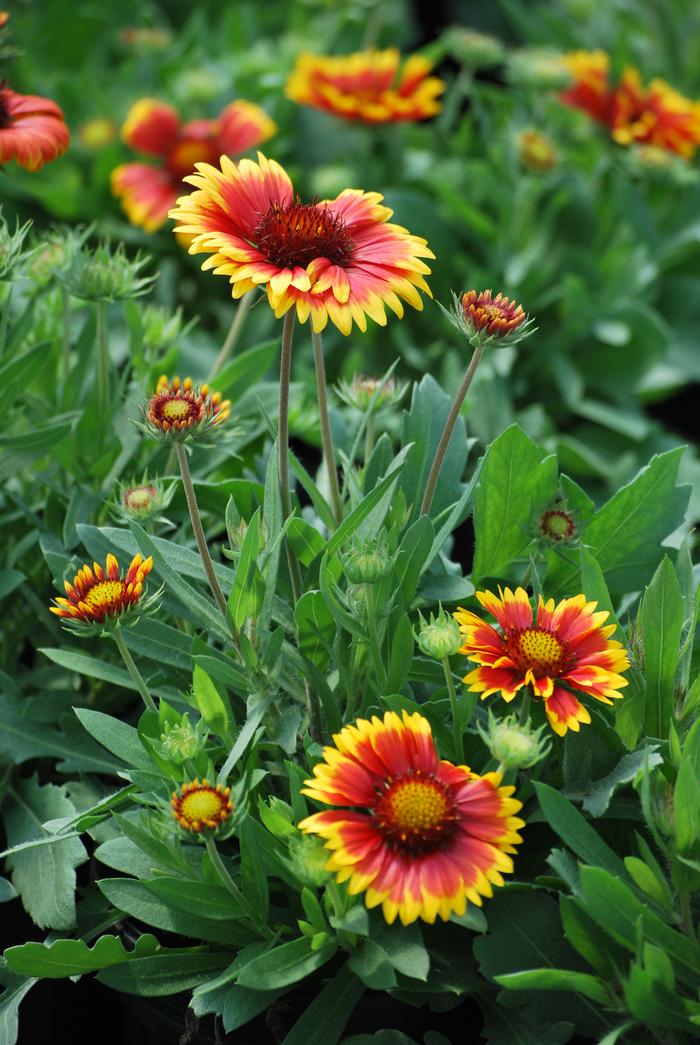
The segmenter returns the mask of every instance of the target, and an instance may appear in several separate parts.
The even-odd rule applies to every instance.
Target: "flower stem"
[[[370,648],[370,654],[373,662],[379,693],[384,689],[386,682],[386,675],[381,656],[381,646],[379,637],[374,596],[374,588],[373,584],[365,583],[364,587],[367,616],[368,635]]]
[[[104,431],[103,426],[106,422],[109,403],[109,362],[106,320],[106,303],[99,300],[96,304],[96,312],[97,326],[96,330],[97,348],[97,396],[98,416],[100,423],[100,432]]]
[[[473,379],[479,362],[484,350],[483,344],[477,344],[461,385],[456,396],[446,422],[427,482],[420,513],[422,516],[429,513],[443,461],[451,439],[460,410]]]
[[[209,380],[213,379],[220,371],[232,353],[244,324],[248,313],[253,302],[254,292],[249,291],[242,296],[235,311],[229,330],[211,370],[209,376]]]
[[[374,436],[375,432],[374,425],[374,415],[370,414],[367,418],[365,435],[364,454],[364,464],[366,466],[370,458],[374,444]]]
[[[343,513],[335,461],[335,455],[330,424],[328,409],[325,369],[321,334],[312,330],[312,338],[317,388],[321,432],[323,448],[323,454],[327,471],[334,517],[337,525],[341,522]]]
[[[146,684],[137,667],[125,643],[120,624],[118,622],[112,633],[113,637],[121,655],[125,665],[139,693],[143,700],[147,710],[152,711],[157,713],[157,707],[147,688]]]
[[[181,442],[175,443],[175,448],[192,526],[199,553],[212,594],[225,619],[227,615],[227,602],[215,574],[205,537],[185,449]]]
[[[289,429],[288,425],[289,407],[289,396],[291,373],[291,362],[294,322],[294,312],[290,309],[284,316],[281,346],[279,398],[278,431],[279,480],[284,522],[292,513],[289,479]],[[301,593],[301,574],[298,561],[287,540],[285,542],[294,602],[296,605]]]
[[[218,851],[214,838],[210,835],[205,838],[205,844],[209,858],[221,881],[224,886],[240,908],[245,917],[250,921],[258,932],[270,938],[274,935],[268,927],[261,925],[253,909],[233,880]]]
[[[464,761],[463,739],[459,725],[457,694],[448,656],[441,659],[449,696],[452,717],[455,752],[460,761]]]

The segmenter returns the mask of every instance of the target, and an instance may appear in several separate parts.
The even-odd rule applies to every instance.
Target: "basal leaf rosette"
[[[396,48],[382,50],[367,50],[346,55],[328,56],[303,53],[298,56],[295,67],[286,84],[287,97],[298,103],[328,112],[344,119],[373,124],[420,121],[434,116],[442,107],[437,97],[445,90],[444,81],[430,75],[433,63],[423,55],[410,56],[401,69],[401,54]]]
[[[568,729],[579,731],[581,723],[591,723],[590,711],[578,698],[585,695],[608,705],[623,695],[618,691],[629,683],[620,673],[631,667],[621,642],[609,638],[617,628],[614,624],[604,625],[610,614],[606,611],[595,612],[597,604],[581,594],[555,604],[553,598],[545,602],[540,595],[535,618],[526,590],[499,589],[499,595],[486,591],[475,593],[479,602],[497,620],[500,631],[470,611],[460,608],[454,614],[464,636],[464,643],[460,651],[479,666],[464,677],[470,691],[481,693],[481,700],[497,692],[509,703],[525,687],[529,686],[534,696],[542,700],[547,718],[553,730],[562,737]]]
[[[118,562],[115,556],[109,552],[104,568],[95,561],[91,567],[86,563],[75,576],[72,585],[69,581],[64,582],[67,598],[57,597],[50,611],[61,618],[65,626],[80,634],[106,634],[130,618],[133,623],[136,610],[139,616],[152,608],[159,592],[147,599],[143,600],[144,586],[153,565],[152,557],[144,559],[140,553],[134,556],[125,575],[121,576]]]
[[[155,232],[167,221],[169,211],[176,203],[185,175],[191,174],[197,161],[215,163],[221,154],[236,156],[266,141],[276,132],[276,125],[259,106],[244,100],[231,102],[216,119],[197,119],[183,124],[177,111],[172,106],[151,98],[144,98],[134,103],[128,113],[121,132],[124,142],[135,150],[152,158],[153,163],[131,162],[118,166],[111,174],[111,192],[120,199],[124,210],[132,224],[142,227],[148,232]]]
[[[245,159],[235,164],[222,155],[219,168],[205,163],[196,163],[197,173],[183,179],[196,187],[194,193],[181,197],[170,215],[177,223],[175,231],[192,237],[189,253],[210,253],[202,268],[229,277],[234,299],[259,286],[267,293],[268,301],[278,319],[294,307],[300,323],[310,319],[315,333],[323,330],[329,319],[343,334],[350,334],[354,322],[364,332],[368,317],[383,326],[387,321],[385,306],[402,318],[404,301],[419,310],[424,306],[419,291],[431,295],[424,278],[431,271],[421,259],[434,257],[425,240],[388,221],[393,211],[381,205],[381,194],[346,188],[336,199],[303,204],[282,166],[258,153],[258,163]]]
[[[70,133],[65,123],[62,111],[54,101],[39,96],[19,94],[0,82],[0,166],[12,160],[30,172],[35,172],[64,153],[70,141]]]
[[[325,869],[334,873],[338,882],[347,882],[350,895],[364,893],[367,908],[381,905],[385,921],[409,924],[420,918],[430,923],[464,913],[467,901],[480,905],[514,868],[511,856],[522,837],[517,832],[524,822],[516,817],[522,804],[512,797],[514,787],[501,787],[499,773],[479,775],[439,758],[428,721],[418,713],[400,715],[394,712],[345,726],[324,751],[324,761],[316,765],[302,792],[318,802],[343,807],[311,814],[298,825],[303,832],[320,835],[331,853]]]
[[[145,412],[144,430],[155,439],[180,442],[197,440],[218,430],[230,416],[231,404],[229,400],[223,400],[220,393],[211,393],[207,383],[196,387],[191,378],[187,377],[181,382],[178,376],[169,379],[162,374],[157,383],[156,390],[149,400]]]

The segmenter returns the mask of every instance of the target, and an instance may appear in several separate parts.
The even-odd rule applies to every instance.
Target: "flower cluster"
[[[134,149],[157,160],[157,166],[139,162],[123,164],[112,172],[111,182],[113,194],[120,198],[123,208],[132,224],[142,227],[149,232],[156,231],[166,222],[169,210],[175,205],[185,176],[192,173],[197,161],[215,163],[221,155],[238,155],[270,138],[276,131],[276,126],[263,110],[249,101],[237,100],[228,105],[216,119],[199,119],[182,124],[174,107],[146,97],[133,105],[122,128],[122,137],[125,143]]]
[[[576,51],[561,59],[573,78],[573,84],[559,96],[567,104],[587,112],[589,116],[607,126],[613,139],[621,145],[641,144],[654,146],[677,154],[687,159],[692,157],[700,142],[700,103],[686,98],[664,80],[657,77],[645,87],[638,70],[633,67],[625,68],[617,84],[610,82],[610,57],[603,51]]]
[[[286,94],[295,102],[332,113],[342,118],[372,124],[424,120],[440,111],[438,96],[445,90],[445,84],[439,78],[431,76],[432,62],[419,54],[408,58],[400,71],[401,55],[396,48],[381,51],[373,50],[338,56],[324,56],[305,53],[298,56],[295,67],[286,84]]]

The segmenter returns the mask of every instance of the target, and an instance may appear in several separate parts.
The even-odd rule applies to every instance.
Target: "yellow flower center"
[[[162,414],[165,419],[169,421],[176,421],[181,420],[188,416],[191,411],[191,404],[186,400],[174,398],[167,401],[164,405],[162,410]]]
[[[408,781],[398,783],[398,785],[389,798],[389,803],[395,826],[412,831],[419,831],[434,827],[441,823],[448,808],[446,797],[429,781]]]
[[[221,813],[226,804],[223,796],[213,789],[209,788],[202,788],[192,791],[183,797],[180,806],[180,812],[183,818],[192,824],[204,821],[217,820],[221,818]]]
[[[124,496],[124,500],[127,507],[136,510],[149,507],[151,503],[157,495],[156,489],[152,486],[143,486],[128,489]]]
[[[517,637],[517,644],[524,664],[536,671],[541,670],[547,672],[560,664],[564,650],[562,644],[551,633],[535,628],[528,628]]]
[[[105,580],[97,583],[85,594],[82,600],[93,610],[102,610],[107,612],[121,608],[122,599],[125,586],[123,580]]]

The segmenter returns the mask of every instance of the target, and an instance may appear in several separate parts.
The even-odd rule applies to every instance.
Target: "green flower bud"
[[[352,584],[373,584],[379,582],[389,574],[393,566],[393,558],[389,555],[386,543],[378,538],[373,538],[355,543],[343,557],[343,567],[345,575]]]
[[[420,626],[415,635],[416,640],[421,651],[426,655],[441,660],[458,652],[464,643],[464,638],[460,631],[459,625],[452,615],[444,611],[441,606],[437,616],[431,614],[428,622],[420,615]]]
[[[330,872],[324,870],[330,856],[320,839],[306,836],[300,836],[291,840],[289,845],[290,865],[293,871],[301,883],[310,887],[318,887],[324,884],[331,876]]]
[[[166,490],[161,480],[149,477],[145,473],[140,481],[133,480],[129,483],[120,483],[113,499],[107,505],[113,517],[128,524],[130,520],[142,521],[152,519],[162,522],[168,521],[158,517],[160,512],[167,508],[171,501],[177,485],[172,483]]]
[[[2,208],[0,208],[0,280],[10,280],[14,272],[26,255],[23,249],[23,244],[32,223],[28,222],[21,227],[17,221],[14,233],[11,233],[7,224],[2,217]]]
[[[441,37],[441,43],[446,51],[469,69],[476,69],[498,65],[505,58],[505,47],[498,38],[470,29],[459,26],[455,26],[448,29]]]
[[[529,720],[524,724],[519,723],[516,716],[512,715],[502,720],[496,719],[490,711],[488,730],[477,724],[481,736],[491,753],[492,757],[501,763],[503,767],[521,769],[530,768],[543,759],[549,752],[551,745],[549,739],[544,740],[542,735],[547,728],[546,724],[536,730],[531,729]]]
[[[166,722],[160,740],[161,750],[164,757],[175,764],[180,764],[188,760],[195,758],[202,748],[203,738],[197,728],[192,726],[187,713],[184,713],[181,723],[174,725]]]
[[[337,396],[351,406],[364,413],[369,407],[376,394],[372,408],[372,414],[376,414],[388,407],[398,404],[407,389],[407,385],[398,386],[391,377],[383,381],[377,378],[355,374],[350,383],[341,380],[336,389]]]
[[[560,54],[544,49],[531,48],[511,52],[507,58],[506,77],[510,85],[545,90],[563,90],[572,83],[572,77]]]
[[[148,291],[155,277],[142,275],[142,269],[150,260],[149,256],[138,254],[133,258],[127,257],[123,243],[114,248],[108,241],[101,242],[94,249],[90,249],[85,242],[89,234],[88,230],[81,235],[66,239],[67,255],[64,264],[56,270],[56,279],[69,293],[78,298],[91,301],[111,302],[139,297]]]

